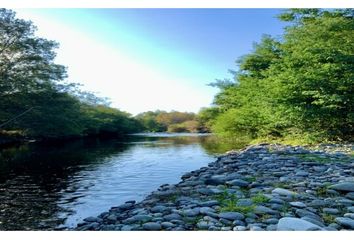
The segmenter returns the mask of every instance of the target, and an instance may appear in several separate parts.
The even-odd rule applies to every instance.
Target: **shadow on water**
[[[123,139],[102,139],[94,138],[52,143],[33,143],[0,150],[0,230],[49,230],[59,226],[73,226],[88,215],[94,215],[108,209],[112,205],[128,199],[142,199],[143,195],[152,191],[162,184],[167,183],[176,183],[183,173],[207,165],[207,163],[215,160],[213,156],[218,153],[222,153],[228,150],[243,147],[234,143],[220,141],[214,137],[206,135],[186,134],[145,134],[137,136],[128,136]]]
[[[109,160],[111,155],[115,155],[128,149],[131,146],[120,143],[122,140],[81,139],[66,143],[44,144],[28,144],[13,148],[4,149],[0,151],[0,230],[16,230],[35,229],[56,226],[64,220],[52,218],[63,210],[56,203],[60,199],[62,190],[69,191],[75,191],[75,189],[68,189],[68,183],[73,175],[79,171],[90,168],[90,170]]]

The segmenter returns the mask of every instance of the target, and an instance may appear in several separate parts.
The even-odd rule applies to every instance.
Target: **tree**
[[[66,76],[66,72],[65,67],[54,63],[54,59],[56,55],[54,51],[58,46],[56,42],[37,37],[34,35],[36,28],[31,22],[16,18],[13,11],[5,9],[0,9],[0,96],[1,100],[0,107],[0,122],[3,122],[29,109],[34,108],[31,112],[12,124],[5,127],[17,129],[23,129],[32,133],[36,132],[35,128],[40,131],[45,130],[42,119],[47,118],[46,123],[52,124],[47,114],[50,108],[54,109],[60,107],[58,103],[63,103],[64,97],[68,101],[76,101],[64,93],[73,85],[60,83]],[[53,105],[46,105],[50,102],[53,103],[54,99],[60,101]],[[65,121],[55,122],[61,126]],[[31,122],[25,122],[25,119],[29,120],[36,120]],[[63,114],[62,110],[55,114]],[[37,119],[33,119],[34,115],[39,117]],[[70,128],[71,121],[66,126]],[[61,110],[68,106],[64,105]],[[60,130],[64,131],[65,127]]]
[[[354,120],[354,41],[353,37],[354,27],[353,10],[347,9],[334,10],[306,9],[292,9],[279,16],[283,20],[288,21],[293,24],[287,28],[284,37],[284,42],[281,47],[283,52],[282,61],[271,67],[270,76],[273,82],[272,86],[278,90],[274,97],[278,99],[278,103],[283,106],[292,125],[304,132],[331,140],[341,140],[353,138]]]
[[[211,121],[213,130],[222,135],[246,135],[252,138],[272,137],[309,136],[309,140],[319,141],[328,140],[349,140],[353,138],[354,110],[354,66],[354,45],[353,34],[354,30],[353,9],[332,10],[310,9],[291,9],[278,16],[281,20],[289,22],[283,35],[277,40],[269,36],[265,36],[260,43],[256,44],[252,52],[238,60],[239,70],[235,72],[235,79],[234,84],[222,84],[214,102],[220,112],[215,119]]]
[[[29,21],[17,19],[13,11],[0,8],[0,124],[6,122],[3,129],[17,131],[28,137],[41,138],[61,138],[91,135],[122,134],[140,131],[142,127],[137,120],[133,119],[129,114],[110,107],[107,99],[98,97],[91,93],[78,90],[77,84],[69,84],[63,80],[67,77],[65,67],[54,63],[55,55],[55,50],[59,45],[55,42],[35,36],[36,27]]]

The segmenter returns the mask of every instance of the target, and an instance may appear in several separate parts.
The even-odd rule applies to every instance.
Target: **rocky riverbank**
[[[116,230],[120,231],[139,230],[229,230],[238,231],[251,230],[255,231],[264,230],[327,230],[331,231],[344,230],[354,230],[354,168],[353,145],[326,145],[314,150],[305,148],[271,144],[260,144],[238,151],[233,151],[219,157],[216,161],[201,169],[184,174],[180,183],[173,185],[162,185],[157,191],[153,192],[141,202],[129,201],[95,217],[89,217],[77,226],[75,230]]]

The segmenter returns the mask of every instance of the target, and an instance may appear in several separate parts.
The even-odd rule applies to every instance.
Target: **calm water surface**
[[[108,140],[96,139],[90,139],[71,141],[59,144],[28,144],[17,147],[0,150],[0,230],[51,229],[58,227],[73,227],[84,218],[90,216],[96,216],[103,212],[128,200],[140,200],[163,184],[167,183],[171,184],[180,182],[180,176],[186,172],[200,168],[215,160],[215,153],[224,149],[215,148],[215,143],[210,140],[210,136],[194,134],[143,134],[119,139]]]

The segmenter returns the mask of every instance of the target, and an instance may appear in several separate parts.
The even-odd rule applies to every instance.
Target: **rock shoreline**
[[[261,144],[248,147],[240,151],[232,151],[220,156],[206,167],[185,174],[181,177],[182,181],[173,185],[163,185],[140,202],[129,201],[95,217],[88,217],[73,230],[115,230],[120,231],[143,230],[170,230],[174,231],[195,230],[271,231],[280,230],[326,230],[330,231],[345,230],[354,230],[354,170],[353,145],[323,147],[319,150],[311,150],[306,148],[272,144]]]

